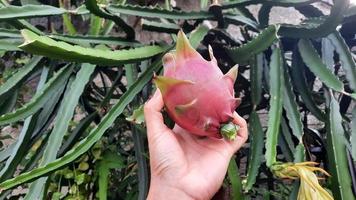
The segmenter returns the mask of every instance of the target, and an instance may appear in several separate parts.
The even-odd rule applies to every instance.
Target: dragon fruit
[[[205,60],[190,44],[184,33],[180,31],[177,38],[176,51],[168,53],[163,57],[164,76],[154,76],[154,82],[161,91],[168,115],[181,127],[192,134],[217,138],[222,138],[222,136],[231,140],[235,138],[238,127],[232,123],[233,112],[234,112],[239,103],[239,99],[234,98],[234,85],[237,75],[237,66],[232,67],[229,72],[224,75],[217,65],[217,61],[213,54],[211,46],[209,46],[210,61]]]

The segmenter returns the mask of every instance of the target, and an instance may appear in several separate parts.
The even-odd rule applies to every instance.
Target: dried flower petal
[[[317,175],[313,172],[320,172],[325,175],[330,176],[324,169],[318,167],[314,167],[319,163],[311,162],[304,162],[300,163],[279,163],[275,164],[272,168],[273,173],[278,177],[282,178],[295,179],[300,179],[300,186],[298,194],[298,200],[333,200],[333,198],[324,188],[320,186]]]

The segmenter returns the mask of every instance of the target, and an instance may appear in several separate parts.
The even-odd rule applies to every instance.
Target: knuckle
[[[241,123],[243,127],[247,127],[247,124],[246,120],[242,118]]]

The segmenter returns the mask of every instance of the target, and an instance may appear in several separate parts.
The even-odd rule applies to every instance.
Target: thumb
[[[163,122],[163,117],[161,111],[164,106],[162,96],[159,90],[156,90],[156,91],[150,100],[145,103],[144,108],[144,115],[148,132],[155,131],[155,132],[166,128],[166,127]]]
[[[149,150],[151,166],[152,166],[151,170],[155,168],[162,160],[164,158],[166,159],[165,163],[169,157],[168,152],[176,151],[180,147],[176,137],[172,130],[167,127],[164,123],[164,120],[161,111],[164,105],[161,93],[158,89],[151,99],[145,104],[144,109],[144,113],[147,129],[147,135]]]
[[[171,130],[164,124],[164,120],[161,111],[164,106],[164,104],[161,93],[158,89],[153,96],[144,106],[144,115],[146,123],[147,129],[147,135],[149,143],[151,143],[155,140],[156,140],[160,137],[165,133]]]

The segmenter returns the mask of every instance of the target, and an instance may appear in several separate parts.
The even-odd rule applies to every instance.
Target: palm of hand
[[[189,134],[184,130],[177,126],[173,130],[168,130],[160,135],[163,137],[158,139],[165,142],[156,142],[158,143],[162,143],[156,146],[157,153],[151,167],[156,174],[152,174],[152,176],[158,176],[164,179],[166,179],[165,182],[171,182],[171,186],[180,189],[196,199],[208,199],[205,197],[211,197],[220,187],[226,172],[230,158],[234,152],[225,140],[221,140],[205,138],[201,139]]]
[[[221,185],[225,176],[230,158],[244,143],[247,139],[247,126],[245,120],[235,113],[233,122],[240,126],[240,130],[237,137],[234,141],[227,141],[222,139],[200,138],[189,133],[176,125],[173,130],[169,129],[163,122],[163,118],[160,111],[164,105],[159,93],[155,95],[145,107],[145,116],[147,124],[149,149],[150,153],[151,175],[151,182],[157,182],[164,183],[165,187],[170,187],[182,191],[193,199],[209,199],[217,192]]]

